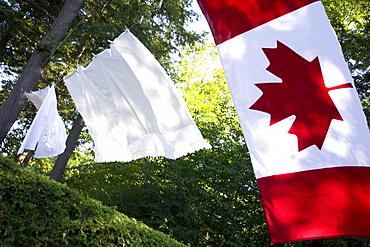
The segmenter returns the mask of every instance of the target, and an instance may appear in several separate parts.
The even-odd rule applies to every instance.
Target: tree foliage
[[[0,157],[0,245],[4,247],[11,246],[134,246],[170,246],[185,246],[162,233],[154,230],[141,223],[118,212],[69,188],[26,169],[22,169],[11,161]]]

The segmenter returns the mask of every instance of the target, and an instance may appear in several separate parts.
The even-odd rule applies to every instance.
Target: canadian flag
[[[330,24],[321,1],[312,0],[197,0],[209,24],[216,42],[234,102],[248,146],[259,187],[272,243],[279,243],[309,239],[343,236],[370,236],[370,138],[369,131],[354,84],[335,34]]]

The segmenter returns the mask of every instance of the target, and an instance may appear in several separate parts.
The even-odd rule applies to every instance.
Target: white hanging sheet
[[[64,124],[57,111],[57,103],[54,86],[44,88],[35,92],[26,93],[27,98],[35,105],[38,111],[32,123],[18,152],[19,155],[25,150],[36,150],[34,158],[43,158],[56,156],[60,154],[65,150],[66,134],[66,130]]]
[[[183,99],[179,96],[173,83],[162,67],[150,52],[131,32],[126,31],[113,41],[110,47],[96,56],[91,64],[85,68],[81,67],[74,73],[65,78],[67,87],[93,138],[95,145],[95,162],[129,161],[148,156],[163,156],[174,159],[204,148],[211,147],[203,138],[192,118]]]

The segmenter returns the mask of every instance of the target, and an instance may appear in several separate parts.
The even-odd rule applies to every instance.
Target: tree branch
[[[52,14],[51,16],[47,10],[36,3],[32,1],[28,0],[23,0],[27,3],[30,4],[43,12],[51,19],[54,21],[55,17],[52,16]]]

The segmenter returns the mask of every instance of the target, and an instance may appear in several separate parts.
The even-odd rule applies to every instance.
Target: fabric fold
[[[65,143],[67,138],[65,126],[62,120],[58,114],[55,90],[53,86],[45,88],[35,92],[26,93],[26,97],[34,104],[38,111],[18,151],[18,155],[24,152],[24,150],[36,150],[34,158],[39,158],[54,157],[64,152],[66,145]]]
[[[65,78],[67,87],[92,136],[95,146],[95,162],[108,162],[121,161],[126,162],[146,156],[164,156],[168,158],[175,159],[203,148],[210,148],[209,144],[205,141],[190,114],[183,99],[179,96],[173,83],[159,63],[145,46],[130,32],[126,31],[113,41],[109,49],[107,49],[95,56],[94,60],[85,68],[80,66],[74,73]]]

